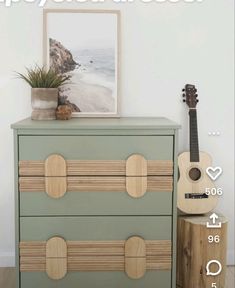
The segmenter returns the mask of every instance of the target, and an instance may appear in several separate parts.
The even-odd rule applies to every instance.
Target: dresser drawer
[[[30,284],[40,284],[44,287],[59,287],[63,288],[88,287],[107,287],[111,288],[126,287],[162,287],[166,288],[171,287],[171,226],[172,218],[163,216],[159,217],[154,217],[150,216],[146,217],[127,217],[123,216],[113,217],[100,217],[20,217],[20,257],[21,285],[25,288],[30,287]],[[57,272],[50,270],[50,261],[53,261],[53,267],[59,267]],[[61,254],[56,256],[51,255],[53,249]],[[60,246],[60,249],[52,248],[51,244]],[[66,249],[65,255],[61,255],[63,249]],[[58,244],[59,240],[63,242]],[[64,260],[64,264],[60,262]]]
[[[144,155],[146,159],[153,160],[173,160],[173,136],[96,136],[90,136],[79,136],[19,136],[19,160],[44,160],[51,154],[61,154],[65,159],[70,160],[82,159],[83,160],[124,160],[132,154],[137,153]]]
[[[33,136],[21,136],[19,140],[20,146],[19,158],[20,192],[20,216],[61,215],[172,215],[173,169],[173,136]],[[50,174],[51,179],[47,178],[45,164],[52,155],[59,155],[63,162],[65,174]],[[145,167],[142,178],[138,171],[136,175],[128,171],[127,163],[133,155],[144,158]],[[52,185],[46,181],[54,181],[56,177],[59,184],[55,184],[55,197],[48,192],[47,187]],[[49,170],[55,172],[59,163],[58,158]],[[58,192],[64,184],[64,191],[58,196]],[[143,191],[138,188],[142,186],[146,186]],[[138,162],[135,169],[138,169]],[[134,188],[134,198],[132,192]]]
[[[52,199],[44,192],[20,192],[20,216],[38,216],[45,215],[49,216],[72,215],[136,215],[172,215],[172,192],[147,192],[144,197],[137,199],[131,198],[127,193],[109,192],[70,192],[60,199]]]
[[[26,288],[32,288],[32,282],[34,285],[34,287],[53,288],[157,288],[155,287],[164,288],[171,288],[171,271],[149,271],[143,278],[136,280],[131,280],[122,272],[106,272],[102,271],[100,272],[69,272],[68,276],[58,281],[54,281],[48,278],[45,272],[25,272],[21,273],[21,287]]]

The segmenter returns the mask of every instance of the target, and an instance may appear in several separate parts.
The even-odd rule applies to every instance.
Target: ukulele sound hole
[[[190,179],[194,181],[198,181],[201,177],[201,171],[197,168],[192,168],[191,170],[190,168],[189,175]]]

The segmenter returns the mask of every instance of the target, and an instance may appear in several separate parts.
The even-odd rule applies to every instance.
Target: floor
[[[15,288],[15,269],[13,268],[0,268],[0,288]],[[226,284],[225,288],[234,288],[235,286],[235,266],[229,266],[227,270]]]
[[[235,286],[235,266],[229,266],[227,270],[226,281],[226,287],[224,288],[234,288]]]

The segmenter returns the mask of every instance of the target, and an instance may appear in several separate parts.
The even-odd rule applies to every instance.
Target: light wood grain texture
[[[129,195],[134,198],[139,198],[143,196],[147,191],[147,174],[148,176],[147,167],[147,161],[142,155],[138,154],[133,154],[127,159],[126,164],[126,190]]]
[[[50,239],[46,242],[46,257],[49,258],[66,258],[67,256],[67,245],[64,239],[60,237],[54,237]]]
[[[67,245],[67,250],[68,256],[95,255],[124,255],[124,251],[125,241],[121,240],[111,241],[66,241]],[[20,242],[20,256],[25,257],[30,256],[34,257],[38,257],[42,256],[45,257],[46,249],[46,241],[26,241]],[[146,254],[150,256],[157,255],[170,255],[171,251],[171,240],[145,240],[146,246]]]
[[[48,195],[49,197],[57,199],[63,197],[67,191],[67,178],[65,177],[45,177],[45,191]]]
[[[204,152],[200,152],[200,162],[190,163],[190,152],[185,152],[180,154],[178,158],[178,163],[180,175],[177,188],[177,205],[179,209],[183,212],[187,214],[204,214],[209,212],[215,208],[218,202],[218,198],[210,195],[208,199],[202,198],[204,199],[185,199],[185,193],[200,193],[204,194],[206,188],[213,188],[214,184],[213,183],[206,173],[206,169],[212,165],[212,159],[208,154]],[[201,172],[201,178],[197,181],[192,181],[189,176],[189,170],[194,167],[198,168]]]
[[[56,154],[51,154],[45,161],[45,175],[46,177],[50,177],[57,176],[55,177],[67,176],[67,172],[66,163],[65,159],[60,155]]]
[[[128,239],[125,244],[125,257],[146,257],[146,247],[145,240],[142,238],[137,236],[133,236]]]
[[[60,237],[54,237],[50,239],[49,239],[46,244],[46,270],[47,274],[51,279],[58,280],[63,278],[67,273],[67,245],[64,239]],[[40,258],[40,263],[39,268],[42,263],[43,265],[43,260],[44,259]]]
[[[132,154],[126,161],[126,176],[146,176],[148,175],[147,170],[147,160],[142,155],[138,154]]]
[[[84,176],[82,175],[89,176],[118,176],[125,175],[125,165],[126,161],[124,160],[69,160],[67,161],[68,171],[68,176]]]
[[[126,190],[129,195],[134,198],[139,198],[144,196],[147,191],[147,177],[127,177],[126,180]]]
[[[171,270],[171,240],[150,240],[136,239],[137,243],[130,238],[128,242],[122,240],[114,241],[67,241],[67,266],[68,271],[125,271],[126,258],[145,258],[145,265],[147,270]],[[47,242],[41,241],[35,241],[31,242],[20,242],[20,271],[46,271],[46,263],[47,259],[46,254],[46,248]],[[59,245],[53,245],[51,255],[65,255],[53,250],[53,247],[59,247]],[[129,265],[127,269],[131,269],[130,265],[135,266],[134,271],[137,269],[140,262],[138,264],[130,264],[134,261],[129,261],[127,265]],[[138,255],[136,257],[131,255]]]
[[[49,278],[53,279],[54,280],[59,280],[63,278],[64,278],[67,273],[67,259],[63,258],[48,258],[46,262],[46,272]]]
[[[219,219],[222,223],[222,229],[209,229],[205,226],[210,216],[208,216],[194,217],[181,216],[178,220],[177,263],[177,285],[182,288],[206,288],[211,287],[211,283],[217,283],[217,287],[224,288],[225,286],[226,264],[227,231],[227,221],[222,215]],[[221,274],[217,276],[210,276],[206,275],[206,269],[207,263],[212,260],[216,260],[220,262],[223,268]],[[220,243],[208,243],[208,235],[219,235],[220,239]],[[212,264],[209,269],[213,272],[219,271],[216,264]]]
[[[116,176],[117,177],[107,176],[102,176],[98,177],[92,176],[83,176],[75,177],[69,176],[71,177],[67,177],[67,192],[90,192],[88,191],[95,192],[126,192],[126,177]],[[169,176],[147,176],[147,191],[154,192],[172,192],[173,184],[173,178]],[[20,192],[45,192],[45,177],[20,177],[19,181],[19,185]],[[64,191],[65,187],[64,188],[62,191]]]
[[[16,286],[16,273],[17,275],[16,269],[12,267],[10,269],[9,267],[5,268],[1,267],[0,270],[0,287],[3,288],[15,288]]]
[[[49,197],[57,199],[63,197],[67,190],[67,182],[66,177],[67,173],[66,162],[64,158],[60,155],[56,154],[51,154],[45,161],[45,168],[44,166],[45,172],[45,190]]]
[[[141,238],[137,236],[133,236],[128,239],[125,244],[125,271],[129,278],[134,279],[139,279],[143,277],[146,271],[146,245],[144,239]]]
[[[67,172],[67,176],[110,176],[114,175],[121,176],[126,176],[126,160],[66,160]],[[155,176],[169,176],[173,175],[173,161],[169,160],[147,160],[147,169],[148,175]],[[45,176],[45,168],[44,161],[36,160],[32,161],[28,160],[20,160],[19,163],[19,176]]]
[[[134,279],[139,279],[143,277],[145,275],[146,271],[146,258],[127,258],[129,257],[125,258],[125,271],[129,278]]]

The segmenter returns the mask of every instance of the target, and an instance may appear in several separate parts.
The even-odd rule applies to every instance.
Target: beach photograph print
[[[45,64],[60,73],[65,74],[70,76],[70,82],[59,89],[59,105],[65,104],[69,105],[72,109],[74,117],[118,117],[118,60],[119,12],[117,11],[63,10],[44,10],[44,60]]]

